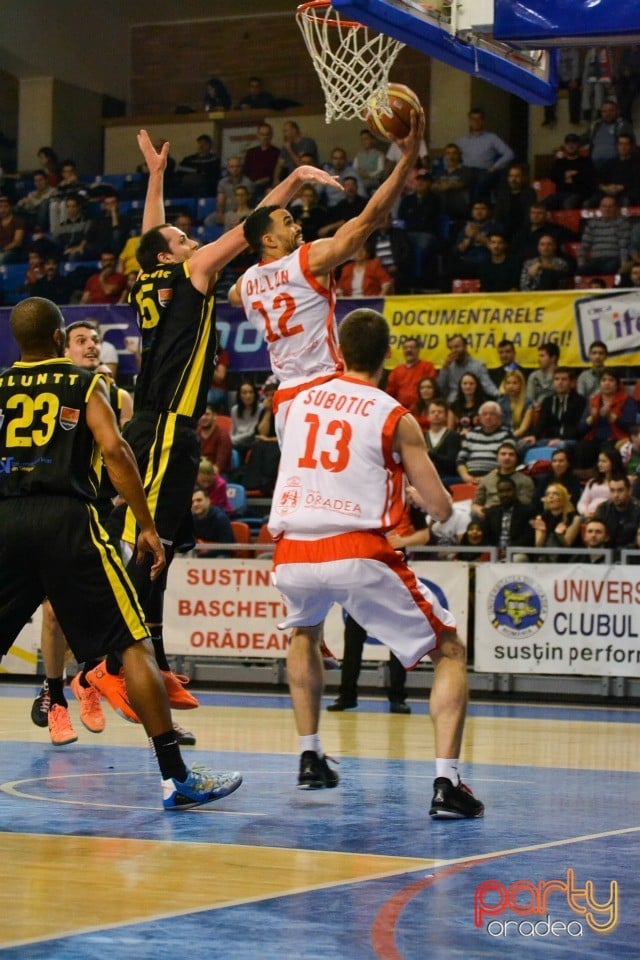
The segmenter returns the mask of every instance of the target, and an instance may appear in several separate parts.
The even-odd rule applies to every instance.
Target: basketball
[[[410,133],[411,112],[415,111],[419,114],[422,108],[418,97],[408,86],[397,83],[390,83],[387,88],[391,116],[376,109],[377,97],[371,99],[365,113],[365,119],[368,128],[375,137],[387,140],[404,138]]]

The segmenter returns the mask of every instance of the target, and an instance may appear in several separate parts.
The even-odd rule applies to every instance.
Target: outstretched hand
[[[145,129],[141,129],[137,136],[138,144],[143,155],[150,174],[157,173],[164,173],[169,155],[170,145],[168,141],[164,141],[159,151],[155,147],[150,138],[148,133]]]
[[[425,125],[425,115],[423,110],[421,109],[419,114],[414,111],[411,114],[411,128],[409,134],[404,138],[393,141],[398,145],[403,155],[414,158],[419,157],[420,145],[424,137]]]
[[[295,173],[301,179],[303,183],[314,182],[340,189],[344,191],[344,186],[340,183],[338,175],[334,175],[312,165],[302,165],[297,167]]]

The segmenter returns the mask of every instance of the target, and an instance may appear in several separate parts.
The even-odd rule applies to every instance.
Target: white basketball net
[[[390,37],[353,22],[341,20],[340,15],[330,3],[313,6],[304,5],[297,10],[296,17],[321,84],[326,102],[325,118],[327,123],[340,119],[347,120],[364,117],[369,101],[376,96],[376,112],[389,111],[386,89],[389,79],[389,71],[404,44]]]

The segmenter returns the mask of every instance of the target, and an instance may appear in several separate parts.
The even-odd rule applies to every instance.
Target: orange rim
[[[359,28],[364,25],[356,21],[323,17],[315,15],[315,11],[330,8],[331,4],[330,0],[308,0],[308,2],[302,4],[297,7],[296,16],[303,16],[307,19],[312,21],[325,23],[330,26],[336,27],[343,26],[349,28]]]

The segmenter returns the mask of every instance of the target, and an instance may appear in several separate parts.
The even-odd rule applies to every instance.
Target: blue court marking
[[[546,703],[499,703],[475,701],[469,704],[468,715],[472,717],[486,717],[528,719],[543,719],[640,724],[640,708],[591,705],[573,705]],[[190,686],[190,690],[196,695],[203,706],[229,706],[233,707],[291,709],[291,698],[285,693],[266,694],[262,693],[209,691]],[[9,683],[0,683],[0,697],[10,697],[32,699],[40,692],[40,685]],[[346,713],[389,713],[389,703],[383,693],[378,697],[362,696],[358,698],[358,709]],[[408,699],[413,713],[427,715],[429,707],[427,699],[413,699],[410,692]],[[338,696],[337,691],[325,694],[323,701],[324,710]],[[69,698],[73,700],[73,695],[69,693]]]

